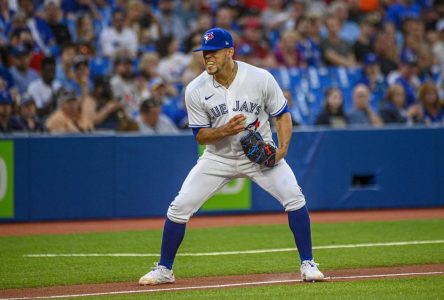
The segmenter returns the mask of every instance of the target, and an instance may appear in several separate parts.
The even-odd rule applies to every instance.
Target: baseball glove
[[[249,129],[249,133],[243,137],[240,141],[243,150],[248,159],[253,162],[267,167],[272,168],[275,164],[276,148],[272,145],[264,142],[262,137],[259,132],[258,132]]]

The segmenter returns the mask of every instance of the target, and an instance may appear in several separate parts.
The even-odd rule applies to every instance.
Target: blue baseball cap
[[[369,65],[378,63],[378,61],[379,61],[377,56],[375,56],[377,55],[373,53],[369,53],[365,55],[363,63],[365,64],[363,65]]]
[[[3,104],[7,104],[12,105],[13,103],[12,97],[8,91],[9,90],[3,89],[5,90],[0,91],[0,105]]]
[[[408,49],[404,49],[401,53],[401,58],[400,56],[401,62],[401,63],[412,66],[415,66],[417,63],[417,58],[415,54],[412,50]]]
[[[203,51],[207,50],[212,51],[227,48],[233,48],[233,39],[231,35],[227,30],[220,28],[216,27],[209,30],[204,33],[202,37],[201,47],[194,50],[192,52]]]

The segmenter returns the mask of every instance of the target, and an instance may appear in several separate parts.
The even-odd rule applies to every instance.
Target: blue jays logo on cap
[[[197,49],[193,50],[194,52],[199,51],[212,51],[221,49],[226,48],[233,48],[233,40],[231,34],[227,30],[220,28],[216,27],[209,30],[204,33],[202,37],[201,47]]]
[[[211,41],[214,37],[214,36],[212,32],[209,32],[205,34],[203,38],[204,38],[206,44],[210,39]]]

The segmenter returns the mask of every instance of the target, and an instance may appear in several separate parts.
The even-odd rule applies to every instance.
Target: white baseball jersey
[[[269,115],[273,116],[277,116],[285,109],[287,102],[278,84],[271,74],[267,71],[242,62],[237,61],[238,67],[237,73],[234,80],[228,89],[218,83],[205,71],[186,86],[185,99],[188,113],[189,127],[194,128],[217,128],[222,126],[228,122],[233,116],[241,113],[246,116],[246,126],[255,123],[256,120],[260,122],[257,130],[262,136],[266,142],[273,143],[269,121]],[[245,135],[246,131],[234,136],[226,137],[217,143],[206,146],[206,151],[224,157],[230,157],[242,155],[243,153],[241,145],[239,141],[241,137]]]

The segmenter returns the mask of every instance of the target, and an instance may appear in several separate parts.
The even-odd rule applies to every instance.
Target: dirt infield
[[[283,273],[279,274],[260,274],[233,276],[204,277],[198,278],[178,279],[175,284],[171,284],[156,286],[138,286],[136,282],[106,283],[99,284],[79,285],[21,289],[0,290],[0,295],[1,299],[32,299],[37,297],[44,298],[49,298],[95,296],[160,292],[228,288],[254,286],[277,284],[308,284],[301,281],[297,273]],[[444,264],[434,264],[432,265],[402,266],[398,267],[356,269],[334,270],[326,271],[324,274],[330,278],[326,282],[340,281],[363,280],[423,276],[444,275]]]
[[[102,220],[92,221],[44,222],[0,224],[0,236],[10,236],[44,234],[57,234],[112,231],[160,229],[163,228],[164,218],[151,218],[147,219]],[[312,223],[344,222],[363,221],[383,221],[415,219],[444,218],[444,208],[427,208],[425,209],[397,209],[377,210],[355,211],[336,211],[314,212],[310,213]],[[277,214],[262,214],[246,215],[224,216],[197,216],[192,218],[188,226],[193,228],[204,227],[212,227],[233,226],[263,224],[287,224],[287,217],[285,213]]]

